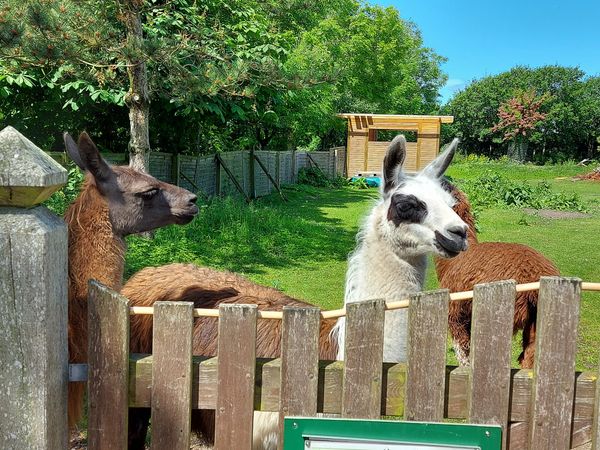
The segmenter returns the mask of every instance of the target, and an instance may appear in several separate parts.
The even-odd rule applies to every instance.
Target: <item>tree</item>
[[[542,162],[581,158],[587,151],[589,139],[581,104],[582,99],[588,96],[583,92],[592,87],[587,86],[584,72],[577,68],[554,66],[546,66],[537,68],[516,67],[507,72],[473,81],[462,91],[456,94],[442,109],[443,113],[452,115],[456,118],[453,125],[445,128],[444,132],[454,134],[460,137],[464,147],[470,151],[495,157],[508,153],[508,144],[492,129],[498,120],[497,114],[499,106],[523,92],[534,92],[536,96],[549,95],[543,106],[543,110],[546,115],[539,125],[533,129],[528,137],[528,145],[532,159]]]
[[[498,115],[499,121],[493,126],[491,131],[495,132],[499,131],[503,133],[503,142],[510,142],[509,149],[509,157],[518,161],[524,161],[528,159],[527,150],[530,136],[536,128],[545,118],[547,115],[539,110],[550,97],[546,94],[538,97],[534,91],[526,91],[520,93],[507,101],[502,103],[498,109]]]

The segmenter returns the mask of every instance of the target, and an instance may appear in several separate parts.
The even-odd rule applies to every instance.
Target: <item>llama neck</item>
[[[380,298],[390,301],[401,300],[411,294],[422,290],[424,282],[427,264],[427,254],[411,254],[405,253],[400,245],[395,249],[379,235],[378,215],[373,215],[367,222],[365,228],[359,233],[359,242],[357,248],[349,260],[346,283],[345,303]]]
[[[86,304],[88,285],[89,279],[95,279],[112,289],[119,291],[122,287],[124,267],[124,257],[126,246],[123,237],[114,233],[109,217],[109,211],[107,202],[92,182],[88,179],[85,183],[79,196],[66,212],[65,217],[69,232],[69,297],[71,301],[78,301]]]
[[[402,243],[393,246],[380,235],[379,220],[386,220],[384,215],[374,212],[369,218],[363,229],[359,234],[359,241],[356,251],[350,256],[346,281],[345,303],[381,298],[387,301],[405,300],[409,295],[423,290],[427,264],[427,255],[415,252],[411,249],[403,248]],[[383,361],[396,362],[406,361],[407,321],[407,309],[392,311],[386,311],[385,315]],[[338,359],[343,359],[345,335],[344,320],[340,320],[335,331],[338,336]]]

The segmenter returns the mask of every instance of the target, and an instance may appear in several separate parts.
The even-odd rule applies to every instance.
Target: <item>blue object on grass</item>
[[[350,181],[353,182],[361,178],[365,180],[366,184],[370,187],[379,187],[381,184],[381,178],[379,177],[352,177]]]

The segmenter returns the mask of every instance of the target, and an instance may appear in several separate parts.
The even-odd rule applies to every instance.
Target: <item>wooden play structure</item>
[[[347,177],[362,176],[379,176],[384,156],[389,143],[387,136],[381,139],[383,130],[391,130],[401,132],[407,132],[408,147],[404,168],[409,172],[418,171],[434,159],[439,153],[441,124],[454,122],[453,116],[390,115],[382,114],[365,114],[346,113],[337,115],[348,120],[348,134],[346,160],[346,173]],[[411,136],[416,136],[416,140],[412,139]]]

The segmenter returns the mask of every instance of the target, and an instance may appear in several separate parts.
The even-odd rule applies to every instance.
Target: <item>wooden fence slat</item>
[[[409,313],[408,352],[406,390],[405,416],[406,420],[424,421],[439,421],[443,419],[444,409],[448,308],[450,299],[448,290],[439,290],[431,292],[414,294],[410,298]]]
[[[283,312],[281,358],[281,385],[278,448],[283,449],[283,420],[285,416],[315,416],[317,412],[317,399],[318,375],[320,310],[315,308],[284,307]]]
[[[157,302],[154,307],[153,330],[152,402],[152,446],[152,450],[189,450],[190,445],[192,368],[193,303],[179,302]]]
[[[575,380],[574,375],[581,286],[581,280],[573,278],[541,277],[537,316],[536,349],[534,371],[535,376],[531,399],[532,409],[532,417],[530,421],[529,442],[531,450],[542,449],[569,449]]]
[[[600,382],[597,382],[596,385],[595,397],[593,414],[593,418],[591,434],[592,440],[592,450],[600,450]],[[600,367],[599,369],[599,375],[600,373]]]
[[[370,300],[346,304],[347,314],[346,318],[345,351],[344,359],[345,364],[342,399],[342,417],[357,418],[370,419],[379,418],[381,414],[382,374],[385,300]]]
[[[215,450],[251,449],[252,443],[255,368],[256,340],[256,329],[257,309],[256,305],[220,305],[219,310],[220,314],[218,334],[218,374],[215,443]]]
[[[472,326],[470,350],[471,374],[471,384],[469,392],[469,422],[476,424],[496,424],[502,426],[503,432],[503,443],[502,448],[506,449],[507,442],[506,436],[509,413],[509,405],[512,347],[513,322],[516,291],[516,281],[501,281],[494,283],[475,286],[472,307]]]
[[[88,446],[89,450],[120,449],[125,450],[127,446],[128,426],[127,420],[128,414],[129,303],[126,298],[95,281],[89,283],[88,306],[89,345],[88,350]]]

